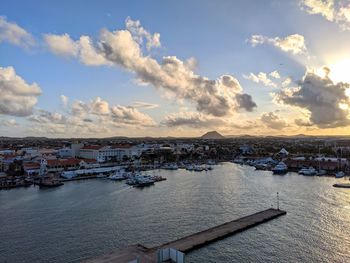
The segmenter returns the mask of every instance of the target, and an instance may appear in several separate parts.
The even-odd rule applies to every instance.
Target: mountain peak
[[[203,139],[221,139],[225,138],[225,137],[216,131],[210,131],[206,133],[199,138]]]

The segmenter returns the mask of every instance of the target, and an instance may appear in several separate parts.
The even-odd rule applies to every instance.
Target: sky
[[[1,2],[0,17],[0,136],[93,137],[128,136],[132,137],[149,136],[198,136],[208,131],[215,130],[225,135],[294,135],[299,134],[322,135],[350,135],[350,0],[275,0],[209,1],[203,0],[179,1],[35,1],[6,0]]]

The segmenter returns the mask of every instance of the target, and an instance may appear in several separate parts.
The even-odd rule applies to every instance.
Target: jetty
[[[190,251],[204,246],[213,242],[238,233],[286,214],[286,211],[271,208],[266,210],[228,222],[182,238],[157,246],[150,248],[140,245],[133,245],[121,250],[116,251],[107,255],[102,256],[98,258],[86,261],[89,263],[110,263],[114,262],[123,263],[133,262],[136,258],[140,263],[157,263],[157,251],[168,248],[172,248],[184,253],[186,253]]]

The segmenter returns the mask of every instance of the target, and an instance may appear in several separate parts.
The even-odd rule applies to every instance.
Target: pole
[[[277,192],[277,210],[279,210],[279,192]]]

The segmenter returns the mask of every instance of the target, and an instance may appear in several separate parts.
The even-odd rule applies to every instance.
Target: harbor
[[[286,211],[271,208],[266,210],[225,223],[182,238],[155,247],[149,248],[138,244],[110,254],[94,259],[86,261],[86,263],[110,263],[112,262],[127,263],[138,258],[138,263],[156,263],[157,262],[156,252],[163,249],[172,248],[185,253],[201,247],[216,241],[243,231],[281,216],[286,214]]]
[[[147,248],[158,247],[171,241],[185,237],[259,211],[263,208],[276,207],[276,192],[280,193],[280,209],[288,212],[287,216],[269,222],[206,245],[186,253],[186,262],[253,262],[262,259],[271,262],[281,262],[277,259],[283,258],[288,262],[346,262],[350,260],[348,252],[350,231],[349,203],[350,193],[348,189],[336,188],[331,186],[344,180],[330,177],[302,176],[296,173],[289,173],[283,176],[273,175],[271,171],[255,170],[253,166],[235,164],[228,162],[215,165],[213,170],[200,172],[189,171],[185,169],[171,170],[158,169],[151,172],[151,176],[161,176],[167,179],[150,187],[134,188],[126,185],[124,181],[112,181],[105,179],[99,179],[68,181],[62,187],[42,189],[32,186],[4,191],[0,191],[1,222],[5,222],[4,227],[0,227],[0,253],[11,262],[79,262],[93,259],[140,243]],[[286,237],[299,237],[298,239]]]

